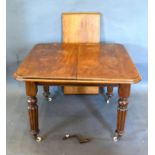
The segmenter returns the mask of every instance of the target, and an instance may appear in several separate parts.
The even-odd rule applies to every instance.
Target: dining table
[[[131,85],[140,82],[142,78],[124,45],[115,43],[106,43],[100,42],[102,43],[44,43],[36,44],[21,63],[13,75],[16,80],[21,81],[25,83],[25,90],[27,98],[28,108],[28,113],[30,126],[30,130],[32,135],[36,141],[41,141],[42,137],[39,134],[39,121],[38,117],[39,115],[38,111],[37,96],[38,86],[82,86],[84,87],[91,86],[103,88],[105,86],[115,86],[118,88],[118,92],[117,111],[116,116],[117,120],[113,140],[116,141],[121,138],[124,132],[125,126],[126,117],[128,109],[127,108],[129,103],[128,99],[130,95]]]

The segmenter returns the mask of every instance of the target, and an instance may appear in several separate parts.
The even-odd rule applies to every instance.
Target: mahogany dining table
[[[25,82],[26,95],[28,96],[27,103],[28,101],[28,110],[30,126],[31,133],[36,141],[42,141],[41,137],[38,135],[39,133],[38,107],[37,102],[37,87],[41,85],[44,86],[67,86],[65,85],[74,86],[96,86],[103,87],[109,85],[118,87],[118,96],[119,94],[117,113],[117,120],[115,133],[113,138],[114,142],[121,138],[124,132],[126,116],[127,115],[128,97],[130,96],[130,92],[131,84],[137,83],[142,79],[136,67],[124,46],[120,44],[102,43],[44,43],[35,45],[26,57],[22,62],[13,75],[15,79],[21,81]]]

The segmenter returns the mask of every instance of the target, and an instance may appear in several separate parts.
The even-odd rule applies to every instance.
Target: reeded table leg
[[[26,83],[25,87],[26,85],[26,94],[28,97],[27,101],[28,103],[28,112],[29,116],[30,128],[32,136],[34,137],[37,142],[41,141],[42,139],[42,138],[38,136],[39,132],[38,116],[38,108],[36,95],[37,93],[37,85],[35,83],[31,82],[26,82],[25,85]]]
[[[107,86],[106,100],[106,103],[109,104],[110,102],[111,97],[113,96],[113,86]]]
[[[123,135],[124,131],[125,124],[127,112],[128,100],[128,98],[130,94],[130,85],[128,84],[121,84],[118,89],[119,97],[120,97],[118,101],[117,119],[117,127],[115,132],[115,136],[113,138],[114,141],[116,141]]]

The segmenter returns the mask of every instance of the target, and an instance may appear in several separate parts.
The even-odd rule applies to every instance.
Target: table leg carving
[[[110,102],[111,97],[113,96],[113,86],[107,86],[106,100],[106,103],[109,104]]]
[[[28,108],[29,118],[30,124],[31,132],[34,137],[39,133],[38,124],[38,111],[37,98],[35,97],[28,97],[27,101],[28,103]]]
[[[29,120],[31,133],[34,139],[38,142],[42,140],[42,138],[38,136],[39,132],[38,114],[38,108],[36,95],[37,93],[37,87],[35,83],[30,82],[26,82],[26,93],[28,97],[27,100],[28,106],[28,110]]]
[[[119,95],[120,97],[118,101],[117,117],[117,125],[114,137],[113,138],[114,141],[118,141],[116,140],[120,139],[124,132],[126,117],[127,113],[128,99],[128,98],[130,94],[130,85],[126,84],[121,84],[123,85],[119,85]]]

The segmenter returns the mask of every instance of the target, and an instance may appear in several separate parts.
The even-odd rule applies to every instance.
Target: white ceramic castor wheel
[[[117,142],[118,141],[118,137],[116,136],[114,136],[113,139],[114,142]]]
[[[107,99],[106,102],[108,105],[110,103],[110,99]]]
[[[48,97],[48,101],[51,103],[53,101],[52,97]]]
[[[50,103],[54,103],[55,98],[56,100],[56,95],[54,94],[53,96],[49,96],[48,99],[49,104]]]
[[[38,136],[37,136],[35,140],[37,141],[35,142],[39,142],[38,143],[42,141],[42,137]]]
[[[66,133],[65,138],[69,138],[70,136],[71,135],[67,134]]]
[[[121,136],[116,132],[114,135],[113,140],[114,142],[118,142],[116,141],[120,140]]]

